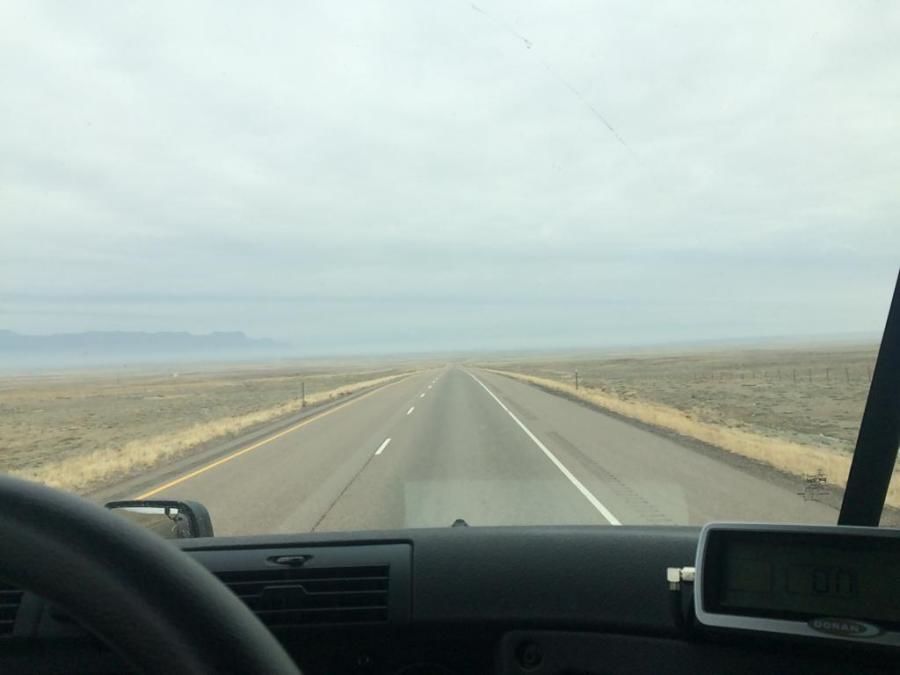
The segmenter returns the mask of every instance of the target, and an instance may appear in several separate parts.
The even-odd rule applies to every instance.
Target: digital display
[[[803,533],[746,532],[727,532],[711,538],[704,573],[704,585],[711,601],[709,608],[712,612],[776,618],[806,620],[817,617],[837,617],[861,620],[880,624],[900,626],[900,538],[828,535],[814,535]]]

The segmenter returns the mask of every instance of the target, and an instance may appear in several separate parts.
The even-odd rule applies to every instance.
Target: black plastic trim
[[[386,612],[383,620],[372,613],[371,621],[377,623],[404,624],[410,620],[412,591],[411,584],[411,552],[409,544],[386,544],[348,547],[306,546],[296,543],[291,548],[277,548],[205,550],[191,552],[192,557],[221,578],[233,573],[282,573],[286,575],[300,575],[304,572],[327,572],[334,569],[356,569],[362,572],[373,569],[383,569],[386,577]],[[278,560],[286,557],[303,560],[303,565],[280,565]],[[254,608],[259,616],[269,610]],[[275,586],[286,582],[271,582]],[[317,625],[311,619],[308,625]],[[314,608],[309,612],[321,611]]]

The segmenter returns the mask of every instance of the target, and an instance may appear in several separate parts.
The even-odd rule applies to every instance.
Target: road
[[[835,523],[836,509],[798,496],[799,487],[655,433],[520,382],[481,370],[455,366],[419,373],[344,404],[284,431],[156,485],[142,488],[141,498],[195,499],[208,505],[217,535],[444,526],[461,517],[471,525],[576,524],[647,524],[654,525],[699,524],[712,520],[733,520]]]

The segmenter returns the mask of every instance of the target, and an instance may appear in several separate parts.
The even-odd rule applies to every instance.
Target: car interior
[[[891,673],[900,670],[900,533],[878,527],[900,440],[900,278],[886,323],[838,524],[831,526],[710,523],[703,527],[470,527],[461,521],[442,528],[238,537],[211,537],[214,528],[201,504],[153,502],[109,504],[107,509],[62,492],[6,476],[0,479],[0,673],[274,673],[575,675],[629,673]],[[162,513],[178,531],[174,538],[113,513],[120,509]]]

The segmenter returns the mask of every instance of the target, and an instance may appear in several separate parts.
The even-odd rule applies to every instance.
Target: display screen
[[[761,532],[731,532],[716,532],[710,539],[705,559],[704,588],[711,612],[803,620],[818,617],[836,617],[857,619],[887,625],[900,625],[900,538]]]

